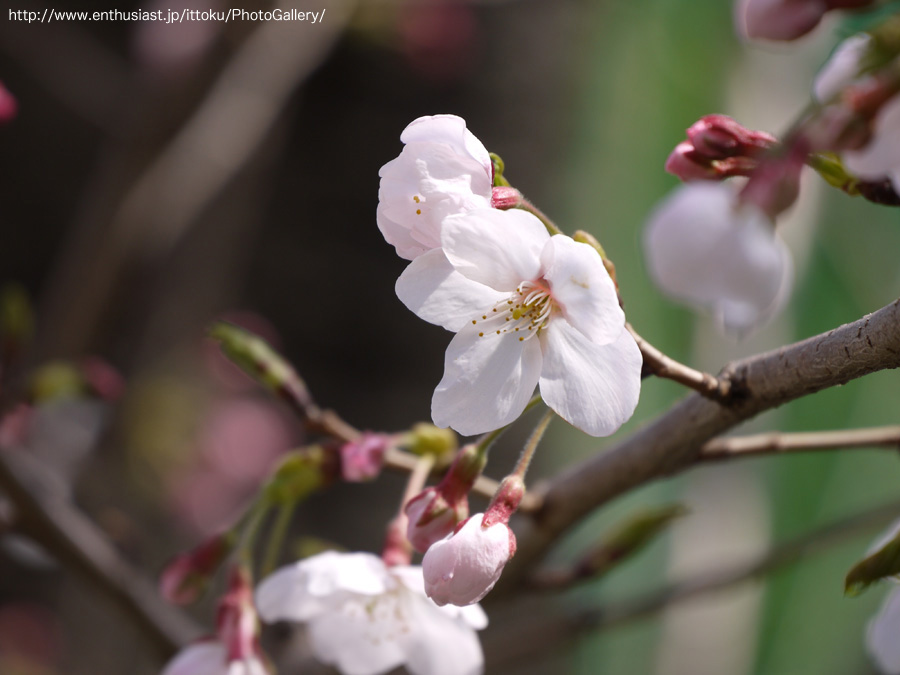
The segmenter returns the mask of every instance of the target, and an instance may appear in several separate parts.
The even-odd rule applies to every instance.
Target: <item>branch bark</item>
[[[714,439],[703,446],[698,461],[709,462],[764,455],[851,448],[880,448],[900,450],[900,425],[882,427],[816,432],[782,433],[773,432],[746,436]]]
[[[732,389],[727,406],[694,393],[679,402],[668,412],[609,449],[578,463],[536,489],[542,504],[530,520],[518,519],[518,552],[500,580],[507,587],[520,580],[531,564],[541,557],[559,536],[592,510],[635,487],[684,470],[697,463],[704,443],[759,413],[820,390],[845,383],[876,371],[900,367],[900,299],[857,321],[783,348],[735,362],[725,367],[718,377],[729,379]]]

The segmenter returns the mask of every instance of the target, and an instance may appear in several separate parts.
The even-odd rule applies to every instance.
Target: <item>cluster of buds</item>
[[[667,171],[684,181],[703,180],[720,180],[735,176],[749,176],[755,171],[762,156],[777,144],[777,138],[765,132],[750,130],[725,115],[714,114],[704,116],[687,129],[687,140],[678,144],[667,160],[665,167]]]

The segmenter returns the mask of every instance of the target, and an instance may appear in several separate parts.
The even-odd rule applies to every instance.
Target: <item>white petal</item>
[[[895,675],[900,674],[900,589],[895,589],[886,598],[879,612],[869,623],[866,636],[866,641],[868,649],[881,671],[889,675]]]
[[[488,626],[488,618],[481,606],[477,604],[473,604],[462,607],[449,604],[439,608],[429,599],[427,602],[444,614],[452,618],[458,618],[470,627],[476,630],[481,630]],[[391,574],[400,579],[403,584],[411,591],[426,599],[422,566],[395,566],[390,569]]]
[[[599,345],[611,343],[620,335],[626,318],[619,304],[615,286],[604,266],[598,253],[589,245],[577,242],[563,235],[555,235],[546,244],[541,255],[543,277],[548,281],[553,298],[570,324],[582,332],[590,340]]]
[[[841,42],[816,76],[813,87],[815,98],[820,102],[827,102],[838,94],[845,86],[849,84],[859,75],[862,60],[869,48],[871,38],[866,32],[851,36]]]
[[[745,332],[777,312],[787,299],[793,276],[790,254],[766,216],[751,206],[735,207],[736,194],[729,184],[711,183],[694,183],[677,188],[652,214],[645,232],[644,242],[648,268],[654,280],[668,295],[692,305],[712,309],[726,329],[733,332]]]
[[[480,643],[473,629],[463,622],[444,613],[426,598],[417,598],[412,614],[416,629],[405,640],[407,668],[412,675],[476,675],[483,671],[483,655]]]
[[[540,254],[549,237],[546,228],[534,215],[520,210],[477,209],[464,214],[449,217],[443,223],[441,242],[448,259],[458,271],[467,277],[500,291],[513,291],[523,281],[536,279],[540,272]]]
[[[895,95],[893,99],[884,105],[875,120],[873,137],[862,150],[843,152],[842,157],[847,167],[855,174],[865,179],[877,180],[900,173],[900,95]],[[900,189],[900,184],[894,179],[895,188]]]
[[[401,607],[397,605],[398,598],[393,596],[381,596],[371,599],[361,598],[348,602],[338,611],[329,611],[313,619],[309,624],[309,639],[315,657],[325,663],[334,665],[345,675],[373,675],[386,672],[404,663],[406,655],[402,640],[404,632],[415,628],[406,618]]]
[[[442,114],[438,115],[421,117],[409,124],[401,135],[401,141],[406,144],[420,142],[442,143],[448,145],[460,154],[467,154],[478,162],[484,169],[488,177],[492,178],[492,164],[487,150],[481,142],[466,128],[465,120],[455,115]]]
[[[207,641],[190,645],[182,650],[166,665],[161,675],[224,675],[228,674],[227,654],[225,646],[220,641]]]
[[[253,657],[244,660],[231,662],[228,667],[227,675],[270,675],[270,672],[264,663],[259,658]]]
[[[479,314],[490,309],[508,295],[469,279],[458,272],[449,262],[441,249],[435,249],[416,258],[397,279],[395,290],[400,300],[412,311],[424,320],[452,331],[458,331]]]
[[[616,341],[608,345],[599,346],[591,342],[562,318],[550,321],[539,336],[545,353],[540,382],[541,395],[548,406],[572,425],[593,436],[607,436],[615,432],[633,413],[639,399],[641,379],[642,356],[634,340],[624,327]]]
[[[449,426],[464,435],[472,435],[494,430],[512,422],[521,414],[532,395],[541,372],[541,348],[537,339],[519,340],[516,334],[495,334],[502,324],[498,321],[489,320],[476,325],[465,325],[451,342],[446,352],[444,375],[434,393],[432,401],[432,415],[435,424],[442,427]]]
[[[387,573],[383,562],[376,556],[366,553],[345,554],[329,551],[277,570],[258,585],[256,593],[256,603],[260,617],[267,623],[281,620],[296,621],[305,621],[325,610],[328,606],[349,593],[373,596],[385,592],[393,583]]]

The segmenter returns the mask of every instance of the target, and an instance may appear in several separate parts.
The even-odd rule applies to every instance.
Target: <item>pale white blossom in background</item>
[[[493,174],[491,158],[485,147],[466,127],[465,119],[452,115],[436,115],[418,118],[406,127],[400,137],[405,146],[398,157],[384,165],[379,172],[381,179],[377,212],[377,224],[385,239],[395,247],[399,256],[409,260],[440,246],[440,230],[443,219],[450,215],[491,206]]]
[[[469,605],[480,601],[496,584],[504,567],[515,551],[515,539],[506,523],[498,522],[486,528],[482,527],[484,513],[478,513],[468,519],[458,531],[435,543],[427,550],[422,563],[426,594],[439,605]]]
[[[860,75],[863,59],[870,47],[871,37],[865,33],[860,33],[852,36],[841,42],[821,69],[814,80],[813,91],[816,99],[820,102],[826,102],[833,98],[845,87]]]
[[[900,192],[900,95],[895,95],[891,100],[884,104],[875,119],[872,137],[862,149],[842,152],[842,159],[849,170],[854,174],[866,180],[874,181],[889,179],[893,185],[894,189]]]
[[[866,642],[869,653],[875,661],[880,671],[888,675],[900,675],[900,588],[895,588],[887,596],[879,612],[869,623],[866,635]]]
[[[237,660],[230,660],[225,644],[217,640],[210,640],[196,643],[185,648],[176,655],[167,665],[161,675],[270,675],[270,671],[259,657],[253,656]]]
[[[538,384],[545,403],[569,423],[594,436],[611,435],[632,415],[639,398],[642,355],[625,325],[615,286],[595,249],[563,235],[550,236],[541,221],[523,210],[480,209],[445,219],[441,235],[441,247],[416,258],[395,284],[399,299],[421,318],[457,333],[446,351],[444,375],[432,398],[432,416],[435,424],[469,435],[490,431],[511,423],[522,413]]]
[[[650,275],[664,293],[691,306],[712,311],[726,332],[733,334],[744,334],[768,320],[782,308],[788,298],[793,279],[793,266],[790,252],[775,231],[771,220],[751,204],[737,204],[737,191],[728,183],[692,183],[677,188],[651,214],[644,235],[645,256]]]
[[[262,581],[257,589],[256,600],[260,616],[267,622],[284,620],[307,624],[310,644],[316,658],[337,668],[346,675],[373,675],[386,672],[403,665],[414,675],[473,675],[483,671],[483,655],[476,631],[487,626],[487,618],[479,606],[441,608],[425,596],[421,566],[388,566],[373,554],[325,552],[280,569]]]

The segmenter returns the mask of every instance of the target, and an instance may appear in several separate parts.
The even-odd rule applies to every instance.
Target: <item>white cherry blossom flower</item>
[[[827,102],[835,96],[860,75],[863,59],[870,48],[871,38],[867,33],[859,33],[848,38],[841,42],[816,76],[813,86],[813,91],[816,99],[820,102]]]
[[[176,655],[167,665],[161,675],[270,675],[270,672],[259,657],[253,656],[237,660],[230,660],[225,644],[217,640],[210,640],[196,643],[185,648]]]
[[[400,137],[405,146],[398,157],[384,165],[379,172],[381,179],[376,222],[386,240],[395,247],[400,257],[412,260],[429,250],[439,247],[441,223],[449,215],[491,206],[493,171],[489,154],[483,145],[466,127],[465,119],[452,115],[436,115],[419,118],[408,125]]]
[[[860,178],[873,181],[889,179],[896,190],[900,193],[900,95],[895,95],[891,100],[884,104],[875,119],[873,134],[866,146],[859,150],[842,152],[842,157],[847,168]]]
[[[900,675],[900,588],[895,588],[887,596],[878,614],[869,622],[866,634],[866,642],[869,653],[875,661],[880,671],[888,675]]]
[[[487,626],[487,618],[479,606],[440,608],[425,596],[421,566],[388,566],[373,554],[325,552],[278,570],[259,584],[256,597],[260,617],[269,622],[282,620],[307,623],[312,650],[318,659],[337,668],[346,675],[373,675],[386,672],[404,664],[412,675],[468,675],[483,672],[483,654],[475,631]]]
[[[451,427],[466,436],[493,430],[512,422],[521,414],[539,383],[542,398],[560,417],[593,436],[610,435],[632,415],[639,399],[642,358],[635,341],[624,328],[624,318],[613,283],[595,249],[562,235],[550,236],[535,215],[519,210],[480,209],[445,219],[441,235],[441,247],[418,257],[397,280],[397,296],[419,317],[457,333],[446,351],[444,375],[431,400],[434,424]]]
[[[515,537],[506,523],[498,522],[486,528],[482,526],[484,514],[480,513],[468,519],[460,529],[432,545],[424,556],[422,565],[426,594],[440,606],[449,604],[463,606],[478,602],[493,588],[500,576],[505,565],[516,551]]]
[[[679,187],[657,207],[650,217],[644,236],[645,255],[649,271],[656,284],[669,296],[695,307],[712,310],[726,332],[741,334],[762,323],[779,311],[788,298],[793,278],[793,265],[789,251],[775,231],[771,220],[751,204],[737,204],[736,191],[728,183],[693,183]]]

